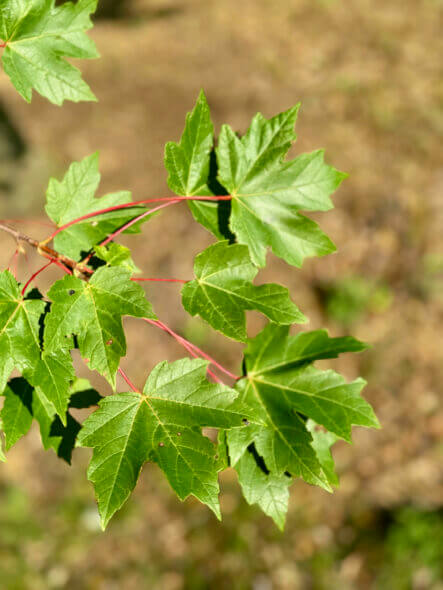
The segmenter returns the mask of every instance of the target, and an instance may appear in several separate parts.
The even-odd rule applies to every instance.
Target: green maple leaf
[[[252,408],[265,424],[264,426],[251,425],[241,431],[231,431],[226,434],[232,463],[236,464],[252,444],[272,475],[280,475],[286,472],[329,490],[331,485],[336,485],[336,478],[328,447],[339,437],[349,440],[352,424],[377,428],[379,424],[370,405],[359,396],[360,392],[365,383],[361,378],[347,384],[342,376],[332,371],[320,371],[311,365],[316,359],[333,358],[344,352],[362,350],[367,346],[351,337],[341,338],[330,338],[325,331],[306,332],[293,337],[289,335],[289,328],[269,324],[256,338],[249,340],[245,355],[245,366],[246,376],[237,383],[236,387],[240,392],[240,400]],[[328,429],[329,433],[313,432],[307,417]]]
[[[51,178],[46,195],[46,211],[51,220],[59,227],[90,213],[111,207],[131,202],[131,192],[123,191],[106,195],[100,198],[94,197],[100,183],[99,162],[99,156],[97,152],[81,161],[72,163],[62,181]],[[54,241],[54,248],[59,252],[76,260],[81,258],[94,246],[104,239],[111,233],[139,214],[145,211],[145,208],[136,206],[113,211],[84,220],[73,225],[56,235]],[[126,231],[134,233],[139,231],[139,224],[136,224]]]
[[[88,85],[82,79],[79,71],[62,57],[89,59],[99,57],[93,41],[84,33],[93,26],[89,16],[96,10],[97,0],[80,0],[75,4],[69,2],[59,7],[55,7],[55,0],[4,0],[0,8],[0,37],[6,45],[2,57],[3,67],[17,90],[28,103],[32,98],[32,90],[34,89],[55,104],[61,105],[64,100],[79,101],[92,101],[96,100]]]
[[[24,372],[29,381],[35,388],[39,396],[43,397],[47,400],[47,404],[52,404],[56,412],[61,419],[64,425],[66,425],[66,412],[68,405],[70,394],[70,385],[75,378],[75,374],[70,354],[65,350],[61,349],[54,353],[43,354],[32,374]]]
[[[296,136],[293,131],[298,110],[297,106],[268,120],[259,113],[254,118],[250,127],[241,140],[229,126],[224,125],[221,132],[217,152],[219,175],[218,179],[232,197],[232,210],[230,220],[230,228],[240,242],[249,246],[253,262],[259,266],[265,266],[267,248],[271,246],[273,253],[293,265],[301,266],[305,257],[325,255],[335,251],[335,246],[314,222],[300,214],[300,210],[311,211],[325,211],[333,207],[329,196],[346,176],[324,163],[322,150],[302,155],[286,163],[284,158]]]
[[[289,326],[282,326],[268,325],[257,337],[248,341],[248,376],[261,375],[272,372],[285,371],[311,363],[316,360],[336,358],[339,354],[349,352],[359,352],[368,348],[367,344],[349,336],[334,338],[330,338],[326,330],[318,330],[306,332],[301,332],[294,336],[289,336]]]
[[[204,92],[201,91],[194,108],[186,117],[185,127],[180,142],[168,142],[165,147],[165,166],[168,172],[168,186],[176,194],[180,196],[214,196],[213,186],[216,175],[212,169],[211,155],[214,141],[214,128],[211,120],[210,111]],[[221,207],[216,203],[208,201],[196,201],[188,201],[189,207],[195,219],[219,238],[226,237],[220,229],[220,217]],[[224,194],[222,186],[217,194]]]
[[[69,397],[69,385],[74,376],[71,355],[58,350],[45,356],[41,354],[39,330],[41,319],[45,311],[46,303],[39,298],[38,292],[32,291],[23,297],[17,282],[9,271],[3,271],[0,276],[0,392],[4,388],[13,368],[17,368],[48,402],[53,405],[60,417],[64,421]]]
[[[45,355],[55,354],[60,350],[68,350],[73,347],[72,335],[77,337],[81,355],[89,361],[89,368],[98,370],[114,387],[116,373],[120,358],[126,354],[126,342],[122,324],[122,317],[126,315],[156,319],[150,304],[146,299],[142,288],[130,280],[130,271],[121,267],[102,267],[95,272],[88,283],[74,276],[66,276],[55,283],[47,293],[52,302],[50,314],[46,315],[44,337]]]
[[[291,478],[285,474],[277,474],[264,471],[258,464],[252,452],[245,451],[234,467],[237,473],[242,492],[249,505],[256,504],[262,509],[264,513],[271,517],[280,529],[283,530],[287,514],[289,498],[289,487],[292,482]]]
[[[330,448],[339,438],[331,432],[327,432],[319,428],[313,420],[309,419],[306,423],[307,428],[311,434],[313,439],[311,443],[322,466],[324,472],[327,477],[330,484],[334,486],[339,486],[339,480],[335,470],[335,465]]]
[[[0,273],[0,393],[4,390],[8,379],[14,367],[21,371],[33,371],[40,361],[39,324],[41,316],[44,312],[46,304],[40,299],[34,298],[34,293],[32,292],[24,297],[21,294],[19,285],[11,273],[7,270]]]
[[[213,327],[227,336],[243,342],[247,339],[245,310],[258,310],[274,322],[278,324],[302,323],[306,321],[305,317],[290,299],[288,289],[276,284],[267,284],[256,286],[251,283],[258,271],[250,259],[248,247],[240,244],[229,245],[225,240],[212,245],[196,257],[194,268],[196,279],[185,284],[182,290],[182,302],[185,309],[193,316],[198,314]]]
[[[76,438],[81,426],[68,411],[63,422],[57,414],[54,404],[48,400],[41,389],[35,388],[24,378],[14,378],[9,383],[4,392],[5,401],[1,413],[2,424],[6,439],[6,450],[8,450],[28,432],[34,419],[38,422],[43,446],[45,450],[53,449],[59,457],[70,463],[72,451],[75,445]],[[88,381],[84,379],[75,379],[69,386],[69,408],[86,408],[97,404],[101,397],[96,391],[92,389]]]
[[[31,426],[33,418],[32,407],[32,398],[33,388],[22,378],[16,378],[11,380],[3,393],[5,398],[3,407],[1,411],[1,417],[3,429],[5,436],[5,447],[7,451],[28,432]]]
[[[132,258],[130,249],[118,243],[112,242],[105,246],[94,246],[94,255],[99,259],[105,261],[108,266],[121,266],[129,270],[132,274],[141,272],[140,270],[135,264]]]
[[[168,142],[165,147],[165,166],[169,173],[168,182],[170,189],[178,195],[185,196],[203,196],[211,194],[208,184],[208,180],[210,164],[210,155],[213,145],[214,136],[213,125],[211,121],[209,106],[202,90],[193,111],[187,114],[185,128],[180,143]]]
[[[263,460],[257,453],[253,443],[245,447],[243,442],[250,438],[246,429],[237,429],[229,433],[234,435],[231,440],[231,444],[228,448],[227,433],[223,431],[219,433],[219,449],[225,456],[224,468],[230,465],[237,472],[239,483],[246,501],[251,505],[256,504],[262,509],[264,513],[271,517],[280,529],[283,530],[287,514],[289,498],[289,488],[293,479],[287,474],[277,474],[269,472]]]
[[[164,472],[171,486],[182,501],[191,494],[206,504],[220,517],[217,474],[219,469],[217,448],[201,431],[201,427],[229,428],[243,426],[246,415],[244,406],[236,401],[237,395],[235,391],[223,385],[209,383],[205,378],[208,362],[200,360],[183,359],[172,363],[162,362],[153,369],[142,393],[123,393],[104,398],[100,403],[99,409],[86,420],[79,435],[78,444],[95,448],[87,477],[93,482],[101,516],[103,527],[126,500],[134,488],[143,464],[148,460],[156,462]]]

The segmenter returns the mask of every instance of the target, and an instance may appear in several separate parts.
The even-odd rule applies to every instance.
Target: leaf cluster
[[[96,198],[100,178],[97,153],[71,165],[62,180],[50,179],[46,197],[46,212],[57,229],[37,250],[47,256],[47,242],[53,240],[52,259],[68,272],[43,295],[28,283],[22,285],[8,269],[0,273],[0,392],[5,400],[0,414],[6,452],[28,432],[34,419],[38,424],[43,445],[70,463],[75,446],[93,448],[87,476],[94,486],[103,527],[130,496],[145,462],[156,462],[181,501],[191,495],[207,505],[220,519],[218,472],[229,467],[235,469],[246,502],[257,505],[283,529],[289,498],[289,487],[297,477],[329,491],[339,483],[330,449],[339,438],[350,442],[352,425],[377,428],[379,424],[370,405],[360,396],[365,382],[360,378],[350,382],[334,371],[317,368],[316,361],[362,351],[368,346],[350,336],[331,338],[325,330],[291,332],[291,326],[308,321],[283,285],[255,281],[270,251],[291,266],[300,267],[306,258],[334,253],[335,245],[305,213],[332,209],[331,196],[346,176],[325,162],[322,149],[287,160],[287,154],[295,139],[294,128],[299,109],[298,105],[269,119],[258,113],[242,137],[226,124],[222,126],[216,142],[207,99],[202,91],[188,116],[181,140],[167,143],[164,157],[168,184],[175,197],[165,198],[165,205],[186,201],[195,220],[212,233],[216,241],[194,258],[194,277],[185,282],[180,294],[185,311],[200,318],[228,338],[245,343],[242,374],[225,384],[209,367],[224,368],[159,321],[145,293],[133,275],[139,271],[128,249],[116,240],[122,232],[141,232],[141,224],[153,216],[145,201],[135,203],[127,190]],[[21,95],[30,102],[33,89],[55,103],[95,99],[78,70],[63,58],[97,58],[95,46],[86,34],[97,0],[80,0],[56,6],[53,0],[7,0],[0,5],[0,36],[3,42],[2,66]],[[175,336],[194,357],[162,362],[151,370],[142,389],[132,384],[119,367],[127,351],[122,319],[126,316],[141,318]],[[89,369],[97,372],[107,380],[115,393],[102,397],[85,379],[77,379],[72,357],[80,356]],[[261,313],[269,321],[257,336],[248,337],[247,310]],[[115,392],[119,370],[132,391]],[[81,425],[76,409],[95,408]],[[217,437],[209,436],[207,428],[219,431]]]

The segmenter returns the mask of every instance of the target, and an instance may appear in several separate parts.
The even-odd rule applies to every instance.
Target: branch
[[[84,265],[78,263],[70,258],[63,255],[42,243],[26,235],[3,223],[0,223],[0,231],[3,231],[14,237],[17,243],[21,242],[27,244],[36,249],[37,253],[49,259],[58,265],[62,264],[67,267],[80,273],[87,276],[91,275],[93,271]]]

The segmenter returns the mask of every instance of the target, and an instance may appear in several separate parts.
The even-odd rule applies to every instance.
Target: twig
[[[56,260],[60,263],[75,271],[79,272],[84,275],[89,275],[93,273],[93,271],[84,265],[80,264],[49,247],[30,237],[3,223],[0,223],[0,231],[3,231],[14,237],[17,243],[25,243],[36,249],[37,253],[54,261],[54,264]]]

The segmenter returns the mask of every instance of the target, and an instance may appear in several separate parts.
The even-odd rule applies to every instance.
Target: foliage
[[[257,504],[283,529],[291,484],[296,477],[329,491],[338,483],[330,448],[338,438],[350,442],[352,425],[379,427],[371,406],[360,395],[365,380],[346,381],[339,373],[314,367],[316,360],[336,358],[341,353],[364,351],[366,345],[352,337],[332,338],[323,330],[290,334],[290,326],[307,320],[291,299],[287,289],[277,284],[253,284],[260,268],[265,266],[268,248],[291,265],[300,267],[306,257],[333,253],[335,245],[302,211],[326,211],[332,208],[331,194],[346,176],[325,163],[323,150],[284,160],[295,138],[293,130],[299,109],[298,105],[268,120],[258,113],[242,138],[225,124],[215,148],[213,126],[205,95],[201,91],[194,110],[188,114],[181,142],[166,144],[165,161],[169,186],[176,196],[134,202],[126,191],[95,198],[100,180],[97,153],[71,165],[62,181],[50,179],[45,210],[57,229],[40,243],[3,224],[0,227],[50,260],[22,285],[8,269],[0,273],[0,385],[4,400],[1,416],[7,451],[20,440],[37,420],[45,450],[51,448],[69,463],[75,445],[94,448],[87,476],[94,486],[103,527],[130,496],[145,462],[156,462],[181,500],[193,494],[220,518],[218,472],[231,466],[236,470],[247,503]],[[4,68],[23,97],[30,101],[33,88],[58,105],[65,100],[90,100],[94,99],[77,71],[61,57],[96,57],[93,44],[85,35],[96,0],[80,0],[57,7],[52,0],[8,0],[2,4],[0,16]],[[194,280],[134,278],[137,269],[128,250],[116,241],[121,232],[134,232],[158,210],[187,201],[195,219],[214,234],[218,240],[195,258]],[[137,280],[183,281],[182,302],[187,313],[201,316],[210,326],[230,338],[246,343],[242,375],[235,375],[159,320]],[[151,372],[142,391],[118,367],[127,350],[122,321],[123,316],[137,317],[173,336],[195,358],[159,363]],[[115,391],[118,372],[132,390],[103,397],[85,382],[76,380],[71,353],[77,349],[87,366],[107,379]],[[66,272],[44,295],[31,286],[37,275],[53,263]],[[270,321],[256,337],[248,339],[246,310],[260,311]],[[70,410],[98,406],[80,426]],[[203,428],[218,429],[218,438],[212,437]],[[10,378],[15,369],[22,376]]]

